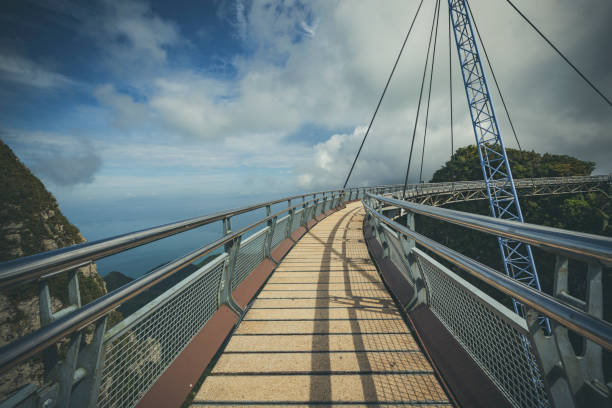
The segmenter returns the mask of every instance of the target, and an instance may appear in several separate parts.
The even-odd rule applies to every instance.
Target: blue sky
[[[221,206],[216,197],[274,197],[291,192],[341,186],[417,4],[413,1],[249,1],[43,0],[5,1],[0,12],[0,135],[67,208],[94,208],[103,204],[156,199],[178,205],[184,200],[210,200],[203,209]],[[599,174],[609,172],[611,114],[502,3],[471,1],[526,149],[574,155],[597,162]],[[403,179],[425,48],[425,37],[433,9],[433,1],[427,1],[356,170],[354,184],[396,183]],[[612,89],[610,27],[611,7],[607,0],[591,0],[579,6],[572,2],[547,0],[534,5],[524,0],[517,4],[610,95]],[[427,177],[449,157],[449,144],[446,29],[442,29],[435,75],[425,169]],[[474,142],[458,72],[454,73],[456,147]],[[509,132],[505,132],[507,145],[514,147]]]

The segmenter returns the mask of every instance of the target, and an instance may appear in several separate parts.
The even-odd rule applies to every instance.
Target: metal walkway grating
[[[451,406],[431,367],[421,352],[381,281],[368,253],[362,232],[364,212],[361,203],[353,203],[323,220],[306,233],[274,272],[231,339],[222,355],[196,395],[192,406],[328,406],[332,405],[365,406],[374,405],[436,407]]]

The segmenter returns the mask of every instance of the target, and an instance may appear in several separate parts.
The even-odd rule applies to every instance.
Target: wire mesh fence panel
[[[294,214],[291,227],[290,226],[290,231],[292,232],[299,228],[301,224],[302,215],[305,210],[303,209],[297,209],[294,213]]]
[[[106,337],[104,348],[105,357],[100,384],[97,405],[101,407],[133,407],[144,395],[217,310],[217,293],[225,258],[221,256],[200,269],[166,292],[162,302],[157,298],[142,308],[143,317],[136,320],[118,335]]]
[[[408,279],[411,280],[409,276],[407,268],[408,262],[404,254],[403,248],[400,240],[397,235],[390,230],[390,229],[383,225],[383,232],[387,241],[389,250],[389,258],[393,264],[395,264],[400,272]]]
[[[241,282],[254,270],[257,265],[263,261],[265,257],[264,250],[267,227],[266,227],[245,240],[240,246],[237,256],[232,276],[231,286],[232,290],[236,289]]]
[[[429,296],[429,306],[440,320],[515,407],[546,407],[550,406],[530,345],[526,337],[526,326],[523,319],[515,315],[507,308],[461,278],[419,250],[414,250],[425,279]]]
[[[271,247],[273,248],[275,247],[286,238],[286,228],[289,221],[289,216],[285,216],[277,221],[272,239]]]

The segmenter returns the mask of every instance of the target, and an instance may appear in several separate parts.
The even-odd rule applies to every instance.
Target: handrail
[[[94,322],[126,301],[136,296],[152,286],[167,278],[184,267],[250,231],[258,226],[276,218],[281,214],[314,202],[319,202],[322,198],[314,198],[307,201],[301,202],[265,217],[235,232],[230,233],[213,242],[159,267],[147,274],[142,276],[80,308],[21,338],[0,348],[0,374],[32,356],[40,352],[50,345]]]
[[[554,252],[559,252],[583,259],[588,258],[594,258],[607,265],[612,264],[612,238],[543,226],[496,218],[410,202],[385,197],[366,192],[367,197],[423,215],[447,222],[490,234],[520,241],[529,244],[545,248]]]
[[[188,219],[95,241],[89,242],[0,263],[0,288],[11,285],[25,283],[46,275],[81,265],[85,263],[109,256],[155,241],[227,218],[286,201],[322,194],[347,192],[355,189],[347,189],[345,190],[330,190],[287,197],[275,200]],[[286,208],[288,209],[305,204],[301,202],[295,206]]]
[[[366,210],[388,226],[415,241],[424,247],[484,282],[567,327],[579,334],[595,342],[608,350],[612,350],[612,324],[597,318],[569,305],[563,303],[551,296],[530,287],[513,279],[506,275],[476,261],[433,240],[411,230],[379,213],[366,203],[364,203]]]

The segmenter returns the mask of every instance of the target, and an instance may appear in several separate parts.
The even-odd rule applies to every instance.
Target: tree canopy
[[[576,176],[590,175],[596,167],[594,162],[585,161],[566,155],[558,155],[547,153],[542,154],[532,151],[520,151],[512,148],[506,150],[514,178],[547,177]],[[473,144],[456,150],[449,161],[434,173],[431,182],[437,182],[472,180],[483,180],[477,147]]]

